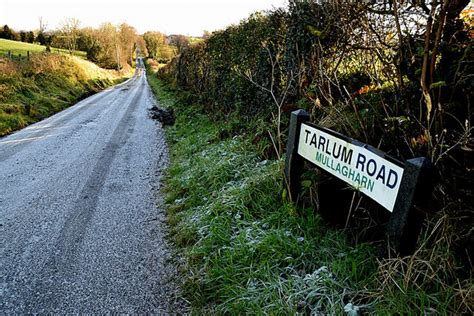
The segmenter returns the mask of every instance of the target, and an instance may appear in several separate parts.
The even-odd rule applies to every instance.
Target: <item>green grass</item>
[[[59,54],[33,54],[29,61],[20,61],[0,60],[0,137],[47,117],[66,108],[81,99],[125,79],[129,74],[120,74],[113,71],[102,69],[90,62],[76,57]]]
[[[4,39],[0,39],[0,57],[4,57],[8,54],[9,50],[13,56],[17,57],[20,55],[23,57],[27,56],[27,52],[34,53],[40,53],[46,51],[46,46],[9,40]],[[53,53],[69,54],[69,51],[65,49],[53,48],[52,46],[51,51]],[[75,51],[73,55],[86,59],[86,52],[82,51]]]
[[[474,291],[471,277],[457,285],[451,274],[453,261],[444,236],[429,247],[421,248],[414,256],[391,259],[378,259],[374,248],[367,244],[352,245],[342,231],[329,227],[313,209],[296,207],[282,200],[282,161],[269,161],[260,159],[259,148],[251,141],[252,133],[235,133],[233,126],[237,118],[231,118],[226,122],[209,118],[199,105],[184,103],[186,93],[172,91],[151,74],[148,79],[162,106],[174,108],[177,115],[176,124],[165,131],[170,148],[171,163],[167,175],[165,188],[168,220],[173,240],[178,247],[181,258],[182,288],[194,314],[343,314],[349,303],[366,313],[387,315],[395,313],[419,316],[434,310],[439,314],[469,312]],[[425,230],[439,232],[441,225],[436,225]],[[255,122],[249,122],[248,130],[253,130]],[[450,235],[441,231],[440,236]],[[424,239],[429,242],[433,235]]]

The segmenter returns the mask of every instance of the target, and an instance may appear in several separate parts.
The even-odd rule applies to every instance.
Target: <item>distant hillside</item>
[[[0,57],[6,57],[9,52],[15,57],[22,56],[27,56],[27,52],[33,53],[46,52],[46,46],[16,41],[4,39],[0,39]],[[56,53],[69,54],[68,50],[64,49],[55,48],[51,47],[51,52]],[[86,59],[86,52],[82,51],[75,51],[73,55]]]

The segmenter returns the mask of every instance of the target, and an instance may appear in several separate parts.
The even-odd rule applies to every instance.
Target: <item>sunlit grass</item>
[[[43,119],[70,106],[82,98],[101,90],[131,75],[117,72],[112,70],[104,70],[92,63],[77,57],[60,54],[32,54],[30,60],[21,62],[4,59],[0,59],[0,137],[30,124]]]
[[[46,46],[35,44],[22,42],[3,39],[0,39],[0,57],[5,57],[10,52],[14,57],[18,57],[20,55],[26,58],[28,50],[31,53],[37,53],[46,52]],[[55,53],[68,54],[69,56],[69,51],[65,49],[53,48],[51,48],[51,53]],[[73,56],[77,56],[86,59],[86,52],[82,51],[75,51]]]

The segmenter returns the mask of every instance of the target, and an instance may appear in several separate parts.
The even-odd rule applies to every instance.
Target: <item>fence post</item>
[[[8,57],[11,61],[12,57],[12,53],[10,49],[8,52]]]
[[[287,149],[285,165],[285,179],[289,196],[291,201],[296,201],[297,196],[300,188],[300,177],[301,177],[304,160],[297,154],[300,132],[300,128],[301,124],[309,120],[309,114],[303,110],[296,110],[291,113],[287,145]]]
[[[424,217],[422,210],[427,203],[431,198],[431,194],[437,181],[437,174],[434,166],[428,158],[422,157],[407,160],[405,163],[404,171],[399,190],[393,211],[387,226],[386,232],[390,248],[395,250],[402,254],[407,254],[411,253],[415,250],[418,237],[421,230]]]
[[[27,60],[31,59],[30,58],[30,51],[27,51]]]

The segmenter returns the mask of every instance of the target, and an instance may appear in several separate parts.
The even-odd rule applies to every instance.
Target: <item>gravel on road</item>
[[[0,314],[50,313],[174,313],[179,295],[173,280],[177,270],[171,262],[170,247],[165,240],[166,228],[164,212],[160,205],[159,187],[163,171],[167,164],[167,149],[161,127],[148,117],[148,109],[156,105],[142,68],[134,77],[124,83],[85,99],[74,106],[51,117],[0,140],[0,310]]]

